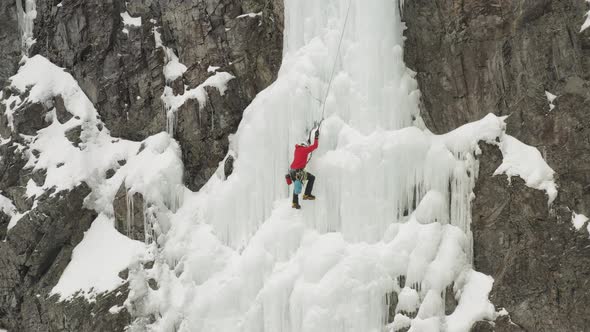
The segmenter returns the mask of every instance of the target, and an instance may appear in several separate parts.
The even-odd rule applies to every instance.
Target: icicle
[[[20,0],[16,1],[17,7],[18,19],[21,31],[22,39],[22,51],[25,56],[28,56],[29,50],[31,46],[35,43],[34,34],[33,27],[34,29],[34,21],[37,15],[36,6],[35,0]]]

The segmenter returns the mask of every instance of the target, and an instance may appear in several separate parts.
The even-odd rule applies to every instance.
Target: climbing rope
[[[322,111],[322,119],[320,122],[324,120],[326,101],[330,91],[332,82],[334,77],[336,65],[340,54],[340,50],[347,24],[352,0],[349,0],[347,11],[341,34],[338,45],[336,56],[335,56],[333,64],[329,82],[328,87],[324,96]]]
[[[327,98],[329,94],[334,76],[338,59],[340,55],[340,51],[343,38],[347,25],[351,6],[352,0],[349,0],[346,14],[341,33],[335,58],[334,59],[330,77],[329,82],[323,101],[321,101],[322,107],[322,114],[320,122],[315,122],[313,127],[309,132],[308,143],[312,144],[311,143],[312,139],[312,134],[315,130],[319,130],[323,121],[325,117],[325,109]],[[308,162],[312,159],[313,153],[309,153]],[[306,87],[306,88],[311,95],[311,91]],[[317,98],[312,95],[314,99],[318,100]]]

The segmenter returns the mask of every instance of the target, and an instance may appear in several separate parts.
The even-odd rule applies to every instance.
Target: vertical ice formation
[[[477,168],[478,141],[494,142],[504,136],[504,119],[491,115],[444,135],[434,135],[425,129],[419,114],[417,84],[403,62],[403,29],[396,0],[352,1],[339,55],[337,49],[349,2],[340,0],[289,0],[285,2],[284,59],[277,80],[253,100],[229,146],[237,154],[233,173],[226,180],[214,175],[198,194],[185,191],[181,207],[169,215],[159,239],[153,269],[134,271],[127,306],[138,318],[130,328],[141,331],[278,331],[290,332],[335,331],[394,331],[407,326],[413,331],[468,331],[474,321],[494,318],[494,308],[487,298],[494,280],[471,269],[470,204]],[[284,178],[296,142],[305,138],[314,121],[321,120],[323,97],[327,98],[320,145],[307,169],[317,175],[316,202],[304,202],[302,211],[291,210]],[[445,315],[444,297],[450,287],[458,303],[451,315]],[[336,68],[331,90],[326,92],[334,61]],[[156,290],[146,286],[147,277],[158,281]],[[143,317],[157,316],[155,323]]]
[[[29,48],[35,43],[34,34],[33,36],[34,20],[37,17],[36,4],[35,0],[20,0],[16,2],[17,6],[17,10],[18,20],[20,26],[22,37],[22,50],[24,55],[28,55]]]

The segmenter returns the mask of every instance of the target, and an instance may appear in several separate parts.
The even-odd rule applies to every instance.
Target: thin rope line
[[[349,16],[350,9],[352,0],[349,0],[349,2],[346,15],[341,34],[335,59],[333,65],[331,74],[328,87],[325,94],[323,103],[322,114],[322,120],[324,119],[326,102],[330,90],[334,75],[337,62],[340,52],[341,45],[346,28]]]

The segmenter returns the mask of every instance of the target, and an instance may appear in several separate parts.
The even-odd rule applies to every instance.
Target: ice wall
[[[159,248],[153,269],[133,271],[128,308],[137,318],[131,330],[172,331],[394,331],[408,326],[413,331],[467,331],[474,321],[493,318],[494,309],[487,297],[494,280],[471,269],[470,201],[478,165],[474,157],[478,140],[493,142],[504,135],[504,120],[492,115],[449,134],[437,136],[426,130],[419,115],[417,83],[403,62],[403,25],[398,1],[289,0],[285,2],[284,60],[276,82],[258,95],[244,113],[243,121],[230,141],[230,153],[236,157],[233,174],[225,180],[220,169],[198,194],[184,191],[183,204],[168,217],[155,235]],[[324,118],[320,145],[307,169],[317,175],[314,203],[305,201],[301,211],[291,209],[284,177],[297,142],[306,139],[312,124]],[[448,288],[459,303],[453,313],[445,316],[445,297]],[[147,287],[146,279],[155,278],[159,287]],[[330,91],[326,91],[334,68],[335,72]],[[155,323],[149,320],[150,315],[157,317]]]

